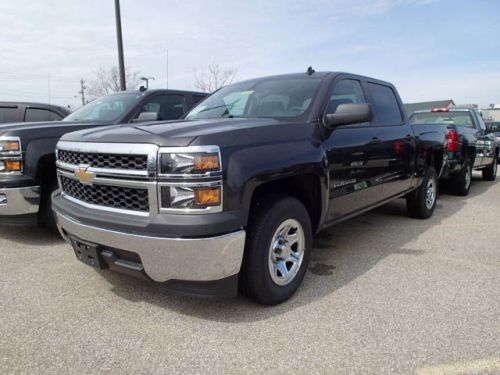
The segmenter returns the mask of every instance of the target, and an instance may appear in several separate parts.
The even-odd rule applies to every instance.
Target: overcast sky
[[[372,76],[395,83],[405,102],[453,98],[457,103],[500,104],[500,1],[496,0],[288,0],[215,0],[209,1],[121,0],[125,65],[157,79],[150,86],[166,87],[166,51],[169,50],[169,88],[193,89],[193,70],[214,63],[238,70],[235,81],[265,75],[305,71],[310,64],[317,70],[345,71]],[[0,100],[26,100],[47,101],[49,90],[48,77],[50,73],[50,101],[62,105],[78,105],[79,78],[90,81],[97,67],[109,67],[117,64],[114,4],[113,0],[42,0],[0,0]]]

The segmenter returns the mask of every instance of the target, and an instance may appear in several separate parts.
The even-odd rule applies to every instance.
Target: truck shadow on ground
[[[0,226],[0,238],[21,244],[43,246],[53,246],[64,242],[60,235],[52,232],[46,228],[33,225],[34,226]]]
[[[468,197],[458,197],[441,193],[435,213],[428,221],[409,218],[406,214],[405,201],[398,200],[328,229],[316,236],[309,269],[302,286],[292,299],[278,306],[268,307],[259,305],[241,296],[230,300],[207,300],[170,295],[152,288],[150,284],[137,281],[118,274],[107,272],[100,273],[110,284],[114,293],[130,301],[150,303],[181,314],[198,318],[231,323],[259,321],[275,317],[332,295],[337,290],[347,285],[366,273],[387,257],[394,255],[415,257],[423,255],[427,251],[420,249],[411,249],[411,243],[431,228],[459,211],[465,206],[467,201],[483,193],[493,186],[495,182],[482,182],[476,176]]]

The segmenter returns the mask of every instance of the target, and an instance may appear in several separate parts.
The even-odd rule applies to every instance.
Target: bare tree
[[[120,91],[120,79],[118,67],[114,66],[108,69],[101,67],[95,71],[95,78],[89,83],[88,90],[88,96],[97,97]],[[140,82],[140,71],[132,71],[128,66],[125,70],[125,75],[127,88],[133,89],[137,87]]]
[[[199,71],[196,68],[194,71],[194,87],[204,92],[210,93],[228,84],[232,83],[237,71],[236,69],[225,69],[220,67],[219,64],[211,64]]]

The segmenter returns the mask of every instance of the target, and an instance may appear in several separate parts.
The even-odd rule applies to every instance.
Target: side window
[[[193,95],[193,106],[197,104],[201,101],[206,98],[206,96],[198,95]]]
[[[58,121],[62,119],[62,117],[56,113],[49,110],[37,108],[27,108],[25,114],[25,121],[28,122],[51,121]]]
[[[181,118],[185,113],[187,109],[187,105],[184,96],[180,95],[160,95],[153,98],[145,104],[143,106],[135,118],[137,118],[141,112],[155,112],[159,114],[159,120],[175,120]]]
[[[483,119],[481,114],[475,111],[475,112],[479,127],[482,130],[486,130],[486,125]]]
[[[399,105],[395,94],[391,87],[383,85],[371,83],[368,83],[368,87],[373,101],[372,105],[376,124],[381,125],[399,125],[402,121],[402,117]]]
[[[18,111],[18,107],[0,107],[0,123],[16,122],[18,120],[17,115]]]
[[[326,113],[331,114],[335,113],[339,105],[344,104],[348,104],[352,103],[356,104],[361,103],[366,103],[366,102],[360,82],[356,80],[348,79],[344,79],[337,82],[332,89],[330,93],[329,102],[327,108]]]

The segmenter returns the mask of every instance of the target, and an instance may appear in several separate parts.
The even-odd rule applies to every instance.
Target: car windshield
[[[471,116],[468,111],[450,111],[448,112],[435,112],[413,113],[410,117],[410,124],[440,124],[473,127],[473,121]]]
[[[102,97],[95,100],[85,105],[66,117],[63,121],[101,122],[112,122],[117,120],[136,105],[141,97],[141,93],[123,93],[121,94],[115,94]]]
[[[304,116],[310,109],[311,104],[321,82],[319,78],[305,77],[301,78],[273,78],[243,82],[227,86],[214,93],[187,114],[186,119],[229,118],[241,117],[264,118],[298,118]]]

